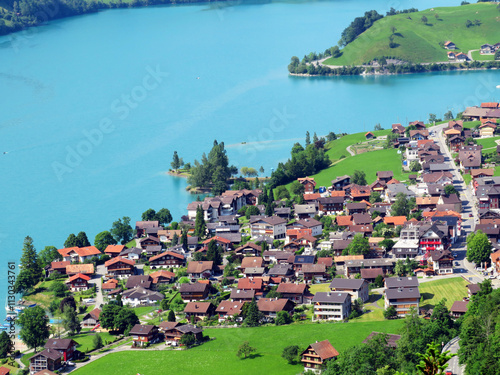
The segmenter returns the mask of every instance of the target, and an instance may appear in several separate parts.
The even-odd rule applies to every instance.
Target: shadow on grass
[[[430,27],[433,27],[435,25],[428,23],[423,24]]]
[[[378,301],[378,300],[382,298],[382,295],[378,294],[373,294],[369,296],[369,300],[365,303],[374,303]]]
[[[241,358],[241,360],[249,359],[253,359],[258,358],[263,356],[259,353],[253,353],[255,354],[251,354],[246,357]]]
[[[434,296],[434,294],[430,293],[422,293],[421,296],[422,297],[424,301],[432,299]]]
[[[396,43],[391,43],[390,48],[396,48],[400,46],[400,44]]]
[[[404,38],[404,37],[401,33],[397,32],[398,33],[394,33],[394,35],[399,37]]]

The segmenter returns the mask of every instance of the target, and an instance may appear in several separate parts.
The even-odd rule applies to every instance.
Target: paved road
[[[448,366],[447,371],[451,371],[454,375],[464,375],[465,373],[465,367],[464,365],[460,365],[459,362],[458,356],[455,356],[448,361]],[[444,346],[443,351],[449,350],[452,353],[458,353],[459,347],[459,339],[458,337],[453,339],[448,343]]]
[[[90,281],[89,283],[97,285],[96,286],[96,287],[95,307],[100,308],[104,303],[104,301],[102,291],[102,278],[105,274],[106,269],[104,265],[99,265],[96,267],[96,271],[94,276]]]

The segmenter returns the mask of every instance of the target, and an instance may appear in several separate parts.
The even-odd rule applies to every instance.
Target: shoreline
[[[325,74],[294,73],[289,73],[289,76],[304,77],[329,77],[352,76],[382,76],[399,75],[420,74],[427,73],[444,72],[467,71],[482,71],[493,70],[500,70],[500,68],[496,67],[489,67],[491,68],[481,67],[476,68],[470,67],[472,68],[463,68],[444,70],[433,71],[409,72],[403,72],[399,73],[395,72],[394,73],[388,72],[382,72],[378,71],[374,72],[368,72],[364,71],[359,74],[337,74],[333,73]],[[357,67],[362,68],[362,66],[354,66]],[[333,68],[336,69],[342,69],[340,68]],[[496,61],[500,62],[500,60]]]

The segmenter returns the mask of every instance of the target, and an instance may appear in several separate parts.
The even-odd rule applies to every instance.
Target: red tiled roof
[[[164,256],[169,255],[179,259],[184,260],[184,256],[180,254],[170,251],[166,251],[166,252],[159,254],[150,258],[149,260],[150,262],[160,258]]]
[[[387,217],[388,216],[384,217],[384,223],[389,225],[402,226],[406,221],[406,217],[404,216],[397,216],[393,217],[391,216]]]
[[[262,289],[263,285],[263,280],[260,278],[255,278],[251,279],[247,278],[243,278],[238,280],[238,289],[251,289],[258,290]]]
[[[350,215],[348,216],[337,216],[336,218],[338,226],[348,226],[352,225],[352,216]]]
[[[231,241],[225,238],[219,236],[215,236],[207,239],[201,243],[206,244],[207,244],[211,242],[213,240],[217,242],[220,242],[226,244],[230,244],[231,242]]]
[[[316,180],[315,182],[314,178],[306,177],[304,178],[298,178],[297,180],[302,184],[308,182],[312,183],[314,187],[316,184]]]
[[[111,259],[105,262],[105,267],[109,267],[109,266],[119,262],[122,262],[129,265],[135,265],[135,261],[133,260],[129,260],[129,259],[118,256],[118,257]]]
[[[83,248],[76,247],[60,249],[58,251],[63,257],[67,256],[71,251],[77,252],[78,256],[83,256],[98,255],[102,253],[94,246],[90,246],[88,247],[81,247]]]
[[[84,280],[89,281],[90,279],[90,277],[81,273],[78,273],[72,276],[68,279],[68,282],[71,282],[75,280],[80,278]]]
[[[104,252],[105,253],[118,254],[122,252],[125,247],[124,245],[108,245]]]

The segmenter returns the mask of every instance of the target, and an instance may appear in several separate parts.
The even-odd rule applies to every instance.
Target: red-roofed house
[[[365,134],[365,138],[368,140],[375,138],[375,136],[372,132],[368,132]]]
[[[66,282],[66,283],[71,291],[84,291],[89,289],[88,281],[91,280],[89,276],[79,273],[75,275],[70,277]]]
[[[262,296],[264,291],[264,287],[263,280],[262,278],[242,278],[238,280],[238,284],[237,289],[242,290],[254,290],[255,292],[255,296]]]
[[[201,243],[204,243],[202,244],[208,246],[208,245],[211,241],[215,241],[219,247],[221,247],[224,251],[228,251],[229,250],[231,245],[231,241],[223,237],[217,236],[216,236],[207,239]]]
[[[123,245],[108,245],[104,252],[104,253],[108,255],[112,258],[120,255],[120,254],[125,248],[125,246]]]
[[[135,261],[131,260],[119,256],[106,261],[104,264],[107,270],[107,274],[114,277],[125,278],[135,274]]]
[[[335,359],[339,354],[337,350],[332,346],[328,340],[325,340],[320,342],[316,341],[316,343],[310,344],[306,350],[301,353],[301,361],[304,366],[304,371],[312,371],[316,373],[320,373],[324,365],[327,361]]]
[[[101,252],[94,246],[87,247],[81,247],[83,248],[75,247],[59,249],[58,251],[61,255],[65,261],[76,262],[84,263],[86,260],[90,260],[92,257],[101,255]]]
[[[310,194],[314,193],[314,189],[316,185],[314,178],[304,177],[306,178],[298,178],[297,180],[304,186],[305,190],[305,194]]]
[[[219,322],[223,322],[229,319],[232,319],[236,317],[237,322],[242,320],[241,314],[243,306],[245,302],[234,302],[227,300],[225,300],[220,302],[219,306],[216,308],[215,312],[218,316]]]
[[[399,226],[403,226],[407,220],[405,216],[387,216],[385,217],[384,218],[384,223],[388,225],[389,226],[395,226],[393,227]]]

